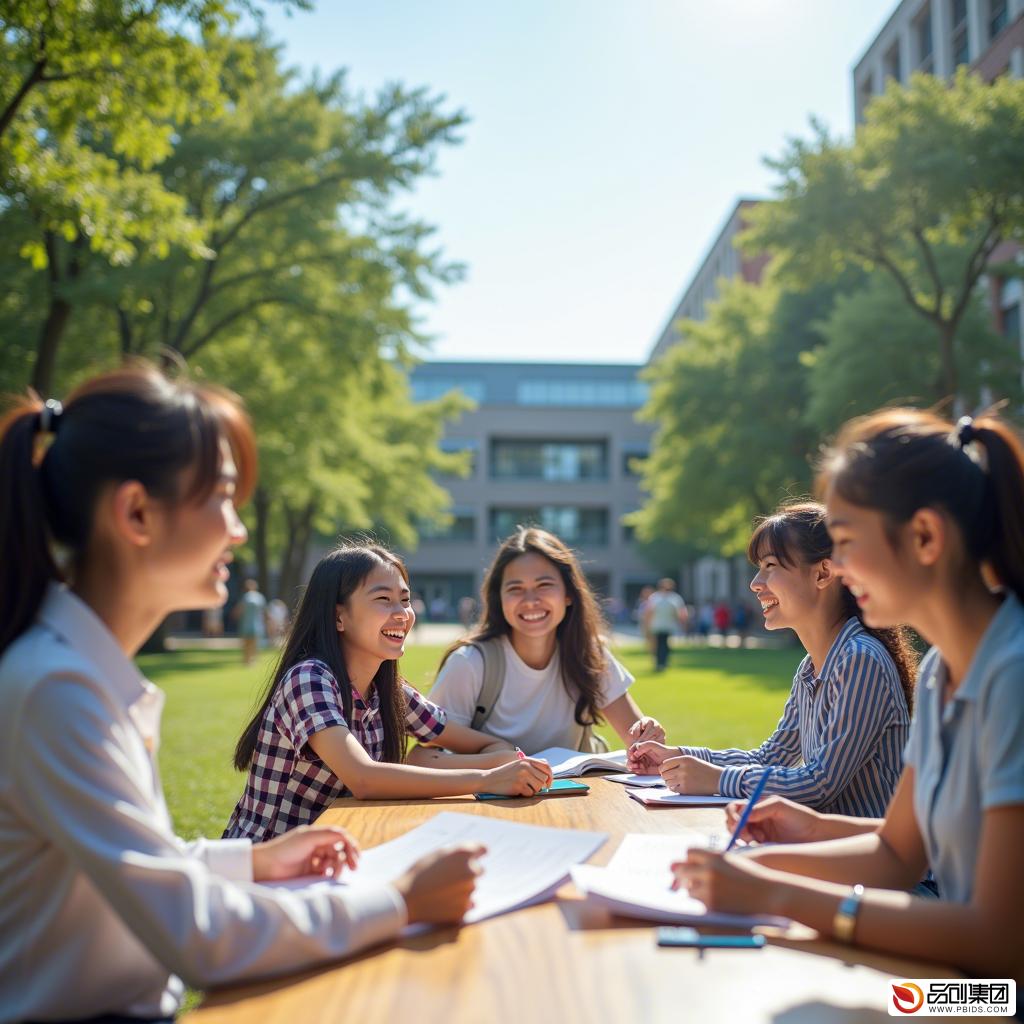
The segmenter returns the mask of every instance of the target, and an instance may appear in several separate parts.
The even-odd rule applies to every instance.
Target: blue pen
[[[743,811],[727,846],[725,852],[729,852],[735,845],[742,831],[746,825],[753,807],[762,794],[764,790],[770,774],[771,769],[769,767],[764,773],[754,790]]]

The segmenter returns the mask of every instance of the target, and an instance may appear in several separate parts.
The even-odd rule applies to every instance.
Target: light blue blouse
[[[1024,608],[1016,597],[1009,593],[986,630],[962,683],[943,708],[942,697],[948,671],[935,647],[922,660],[918,682],[915,714],[905,754],[906,763],[914,768],[914,808],[930,864],[944,899],[969,903],[973,893],[983,814],[988,808],[1024,803]]]

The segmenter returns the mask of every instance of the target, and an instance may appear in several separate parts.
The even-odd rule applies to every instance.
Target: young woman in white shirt
[[[882,628],[903,620],[934,645],[921,662],[905,768],[883,821],[869,824],[797,810],[777,798],[754,810],[745,833],[752,839],[810,840],[798,846],[772,846],[735,855],[693,850],[675,869],[677,881],[714,910],[785,915],[808,925],[827,937],[916,959],[951,964],[977,976],[1024,980],[1024,947],[1018,939],[1024,904],[1024,877],[1018,865],[1024,833],[1024,445],[1008,425],[991,415],[953,425],[928,412],[894,408],[847,424],[826,456],[818,482],[826,500],[834,566],[857,599],[866,623]],[[906,892],[929,866],[936,877],[940,900],[921,900]]]
[[[0,719],[0,1022],[46,1019],[172,1019],[186,983],[201,988],[313,967],[397,935],[407,921],[458,922],[469,904],[480,847],[466,846],[421,861],[396,883],[355,895],[272,890],[253,882],[339,872],[355,866],[359,849],[337,828],[303,828],[256,848],[247,840],[184,842],[174,834],[161,788],[156,757],[163,694],[139,674],[131,659],[160,622],[172,611],[223,605],[232,547],[246,538],[234,506],[253,488],[256,448],[249,423],[235,398],[216,389],[168,380],[152,367],[137,365],[92,379],[76,389],[65,403],[24,399],[0,423],[0,686],[6,712]]]
[[[657,721],[643,715],[628,692],[634,678],[609,652],[601,635],[601,618],[595,598],[573,552],[557,536],[537,527],[522,527],[502,543],[485,576],[482,592],[482,613],[479,627],[447,651],[430,695],[456,722],[477,727],[535,754],[547,748],[592,749],[592,728],[606,720],[626,746],[639,740],[664,740],[664,731]],[[497,696],[483,712],[478,712],[485,678],[485,657],[497,657],[504,668]]]

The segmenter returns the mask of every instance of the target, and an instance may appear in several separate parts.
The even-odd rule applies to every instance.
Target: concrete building
[[[477,594],[497,542],[511,533],[518,524],[535,523],[551,530],[580,552],[588,576],[598,592],[631,607],[640,588],[657,574],[640,556],[621,517],[641,506],[642,498],[632,460],[648,453],[653,428],[634,419],[647,397],[647,385],[637,379],[638,365],[428,362],[415,367],[410,378],[415,399],[429,400],[456,388],[479,404],[447,430],[444,448],[472,452],[473,469],[467,478],[450,477],[441,481],[452,496],[453,524],[443,532],[425,531],[415,552],[405,552],[416,591],[431,605],[453,614],[461,597]]]
[[[749,225],[745,215],[760,201],[741,197],[728,215],[722,227],[684,291],[653,349],[650,358],[652,362],[680,339],[679,322],[683,320],[704,321],[706,314],[707,306],[718,297],[718,280],[739,277],[751,283],[759,282],[768,258],[762,255],[747,257],[736,247],[736,237]]]
[[[960,64],[967,64],[988,82],[1005,73],[1017,78],[1024,77],[1024,0],[902,0],[855,66],[853,73],[855,121],[859,123],[871,98],[883,91],[889,78],[905,84],[914,71],[926,72],[941,78],[950,78]]]

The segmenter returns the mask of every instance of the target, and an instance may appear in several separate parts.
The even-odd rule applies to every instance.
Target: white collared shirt
[[[251,883],[251,844],[246,840],[184,842],[173,834],[155,760],[163,693],[142,677],[92,610],[65,588],[51,585],[36,621],[0,658],[0,690],[4,711],[0,721],[0,1023],[30,1018],[87,1017],[107,1012],[149,1017],[173,1014],[180,1002],[184,980],[199,988],[288,972],[326,962],[396,935],[405,923],[404,901],[392,887],[339,895],[270,889]]]

